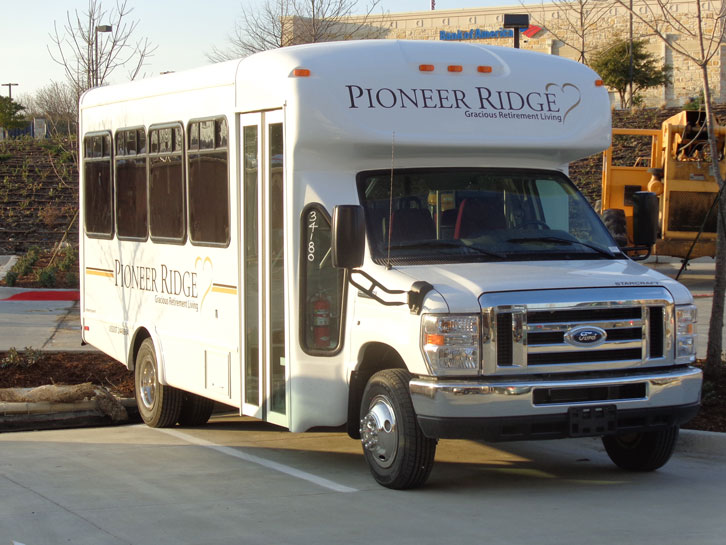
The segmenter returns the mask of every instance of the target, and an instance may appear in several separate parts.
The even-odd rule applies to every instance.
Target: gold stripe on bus
[[[114,274],[112,270],[102,269],[98,269],[86,267],[86,274],[89,275],[103,276],[104,277],[113,278]]]
[[[219,284],[213,284],[212,288],[212,292],[219,293],[230,294],[237,295],[237,286],[231,286]]]

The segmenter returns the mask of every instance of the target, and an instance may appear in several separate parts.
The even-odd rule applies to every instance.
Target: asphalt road
[[[726,520],[723,516],[723,493],[726,482],[726,446],[722,435],[685,432],[681,446],[668,465],[654,473],[626,473],[611,464],[597,439],[487,445],[470,441],[441,441],[429,485],[414,491],[391,491],[377,485],[369,475],[357,442],[340,433],[291,434],[264,423],[237,417],[215,419],[203,428],[162,431],[140,426],[0,434],[0,543],[97,545],[140,544],[233,544],[256,545],[309,544],[324,545],[386,543],[415,545],[461,543],[534,545],[723,544],[726,538]],[[704,439],[708,447],[693,445]]]

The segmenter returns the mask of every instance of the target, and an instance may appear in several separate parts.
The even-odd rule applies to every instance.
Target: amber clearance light
[[[295,77],[309,77],[311,74],[309,69],[301,68],[297,68],[292,71],[292,75]]]

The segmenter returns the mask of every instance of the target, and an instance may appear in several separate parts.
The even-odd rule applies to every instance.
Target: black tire
[[[602,211],[602,218],[605,225],[619,247],[623,247],[628,246],[627,223],[626,225],[625,211],[621,209],[607,209]]]
[[[178,422],[180,426],[199,426],[203,425],[209,420],[214,408],[214,401],[188,392],[184,392]]]
[[[179,418],[182,402],[183,392],[175,388],[161,384],[158,378],[158,366],[154,346],[151,339],[147,338],[142,342],[136,355],[135,370],[135,386],[137,406],[142,419],[148,426],[157,428],[170,427],[175,425]]]
[[[374,374],[368,382],[363,394],[360,413],[361,439],[364,455],[374,479],[383,486],[394,489],[408,489],[418,487],[425,483],[433,466],[437,441],[424,436],[418,424],[409,392],[410,373],[402,369],[387,369]]]
[[[609,435],[602,438],[603,444],[611,460],[620,468],[632,471],[654,471],[667,463],[673,453],[679,434],[679,428],[675,426],[664,430],[617,435]]]

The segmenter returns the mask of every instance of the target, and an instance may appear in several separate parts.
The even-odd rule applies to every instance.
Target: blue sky
[[[215,45],[224,46],[226,37],[232,29],[242,4],[261,4],[264,0],[208,0],[202,3],[198,0],[127,0],[134,9],[131,18],[140,20],[137,35],[149,38],[159,47],[144,70],[150,75],[169,70],[177,71],[209,63],[204,55]],[[47,49],[51,44],[48,34],[53,30],[54,20],[62,28],[67,11],[77,10],[82,13],[87,7],[88,0],[26,0],[22,2],[13,2],[13,8],[5,10],[0,22],[0,84],[10,82],[20,84],[12,89],[13,98],[31,94],[51,81],[64,81],[63,69],[52,61]],[[518,5],[518,0],[436,0],[436,9],[441,10],[500,5]],[[431,0],[382,0],[381,8],[389,13],[430,10]],[[115,4],[115,0],[102,0],[107,9]],[[125,73],[113,77],[116,82],[126,80]],[[0,95],[7,96],[8,87],[0,87]]]

